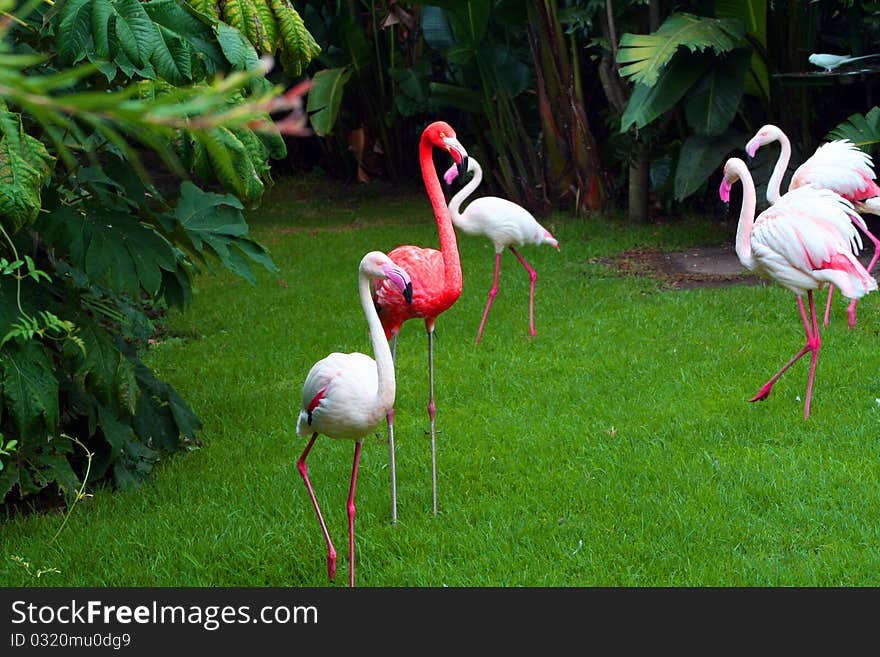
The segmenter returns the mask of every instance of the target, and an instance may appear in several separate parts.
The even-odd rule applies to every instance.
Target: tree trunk
[[[629,92],[619,74],[616,60],[617,56],[618,44],[612,0],[606,0],[606,10],[601,24],[603,35],[608,39],[610,46],[610,53],[604,56],[599,65],[600,82],[611,106],[621,115],[629,98]],[[630,161],[628,169],[628,222],[633,223],[644,223],[648,221],[649,215],[648,195],[650,184],[650,167],[648,148],[636,137],[634,142],[636,150],[634,159]],[[650,23],[659,23],[659,8],[655,0],[650,5]]]
[[[642,142],[636,142],[636,156],[629,166],[628,193],[628,221],[633,224],[646,223],[649,218],[649,206],[648,202],[650,182],[649,172],[650,168],[649,156],[647,147]]]

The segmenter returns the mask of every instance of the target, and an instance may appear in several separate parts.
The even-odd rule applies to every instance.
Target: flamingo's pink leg
[[[872,242],[874,246],[874,252],[867,268],[869,274],[880,256],[880,240],[865,228],[861,229]],[[848,323],[850,328],[853,328],[855,324],[855,310],[857,303],[857,299],[852,299],[847,309],[848,315]],[[825,327],[828,323],[828,311],[826,308]],[[830,298],[831,288],[829,288],[829,308],[830,306]]]
[[[312,436],[298,461],[298,468],[300,473],[303,478],[317,515],[328,547],[328,569],[329,577],[332,581],[335,575],[336,567],[336,552],[329,535],[325,522],[323,518],[313,489],[308,477],[306,464],[305,461],[318,435],[317,431]]]
[[[392,407],[387,414],[388,438],[390,457],[391,487],[392,505],[392,525],[396,524],[397,520],[397,505],[396,482],[395,448],[394,443],[394,408]],[[395,361],[396,357],[397,334],[395,332],[391,339],[391,347],[392,361]]]
[[[829,322],[830,314],[831,310],[832,298],[834,287],[832,284],[829,284],[828,289],[827,299],[825,312],[824,319],[824,326],[827,327]],[[854,312],[854,300],[849,309],[848,307],[848,312],[853,322]]]
[[[479,328],[476,340],[476,345],[480,342],[486,320],[488,316],[490,308],[498,291],[498,287],[500,266],[501,252],[497,252],[496,255],[493,285],[489,293],[488,299]]]
[[[535,337],[536,333],[534,326],[534,303],[535,287],[537,276],[536,272],[514,248],[513,246],[509,246],[509,248],[525,268],[529,274],[530,280],[530,292],[529,315],[529,334],[531,337]]]
[[[867,268],[866,268],[869,273],[871,272],[878,259],[880,256],[880,240],[869,231],[865,229],[864,231],[863,231],[866,235],[872,242],[874,246],[874,252]]]
[[[809,346],[812,352],[810,369],[806,394],[804,414],[805,418],[809,417],[810,406],[814,376],[821,342],[815,311],[814,302],[812,291],[808,291],[808,296],[810,307],[810,311],[812,322],[812,339],[808,339],[807,346]]]
[[[768,381],[750,401],[762,401],[768,397],[773,386],[780,377],[786,371],[798,360],[809,351],[813,351],[813,367],[817,357],[820,344],[818,329],[816,325],[815,309],[812,291],[808,291],[809,301],[815,329],[811,331],[810,322],[807,318],[805,308],[801,297],[796,298],[804,325],[807,340],[805,346]],[[812,368],[808,386],[808,395],[805,407],[805,413],[808,417],[809,409],[809,399],[811,394],[813,370]]]
[[[350,587],[354,587],[354,532],[355,506],[354,501],[358,468],[362,444],[362,441],[357,441],[355,445],[355,449],[349,497],[347,504],[347,509],[349,521],[350,564],[350,576],[349,581]]]
[[[433,348],[433,321],[426,320],[428,343],[429,367],[429,396],[428,411],[430,422],[431,454],[432,462],[432,478],[433,512],[435,516],[437,513],[437,473],[436,450],[436,440],[435,423],[436,409],[434,397],[434,371]]]

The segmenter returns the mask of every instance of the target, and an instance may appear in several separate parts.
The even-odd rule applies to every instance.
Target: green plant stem
[[[66,525],[74,508],[79,500],[85,497],[85,488],[89,477],[93,454],[83,443],[76,438],[62,433],[61,435],[78,445],[85,451],[87,459],[86,470],[84,474],[80,488],[76,492],[74,499],[66,511],[64,518],[60,526],[50,541],[50,543],[54,543]]]

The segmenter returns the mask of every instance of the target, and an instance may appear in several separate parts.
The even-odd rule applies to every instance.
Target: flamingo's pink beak
[[[454,164],[444,173],[443,178],[447,185],[451,185],[454,180],[458,177],[459,173],[457,164]]]
[[[392,263],[392,264],[383,265],[383,272],[386,278],[394,283],[398,287],[408,304],[412,303],[413,294],[411,278],[407,272],[402,268]]]
[[[719,195],[721,199],[724,203],[729,203],[730,197],[731,185],[726,178],[723,178],[719,189]]]
[[[747,143],[745,149],[749,157],[754,157],[757,151],[761,147],[762,143],[759,136],[755,136]]]

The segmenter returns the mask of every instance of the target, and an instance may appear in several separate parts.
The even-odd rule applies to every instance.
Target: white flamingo
[[[743,185],[743,199],[736,236],[736,251],[740,261],[747,269],[774,280],[795,293],[806,335],[806,345],[772,377],[750,401],[760,401],[768,397],[774,384],[785,371],[805,354],[811,351],[811,363],[805,400],[804,415],[809,417],[813,381],[821,342],[812,291],[828,284],[837,285],[845,296],[855,300],[876,289],[877,283],[855,256],[862,242],[851,220],[857,215],[851,203],[832,191],[806,186],[789,191],[755,219],[756,197],[755,186],[746,164],[740,158],[730,158],[725,165],[719,195],[725,203],[729,202],[731,186],[740,180]],[[808,319],[802,298],[806,292],[811,313]]]
[[[858,213],[880,214],[880,188],[875,182],[875,175],[871,157],[847,139],[840,139],[820,145],[812,156],[799,166],[792,175],[788,190],[806,186],[828,189],[851,201]],[[790,141],[781,129],[774,125],[768,124],[761,127],[746,145],[746,151],[752,158],[761,146],[777,140],[780,144],[780,153],[767,185],[766,199],[770,204],[775,203],[780,197],[781,181],[788,166],[792,151]],[[856,213],[850,218],[874,244],[874,252],[866,271],[871,272],[880,254],[880,240],[869,231],[863,218]],[[833,286],[829,287],[823,325],[828,326]],[[848,324],[854,327],[856,300],[851,300],[848,309]]]
[[[328,571],[331,581],[335,576],[336,554],[307,473],[306,459],[318,435],[323,434],[331,438],[355,440],[355,448],[348,504],[350,555],[350,586],[354,586],[354,500],[358,466],[363,439],[383,421],[394,403],[396,390],[394,365],[390,348],[373,302],[370,286],[371,280],[386,279],[397,287],[409,303],[412,299],[412,284],[408,274],[384,253],[375,251],[366,254],[360,262],[358,284],[360,300],[367,322],[375,359],[361,353],[332,353],[312,366],[303,385],[301,407],[297,421],[296,434],[310,439],[298,461],[298,466],[318,517],[328,548]]]
[[[472,200],[464,211],[460,212],[461,203],[476,189],[482,180],[482,169],[474,157],[468,159],[468,171],[473,173],[472,179],[452,197],[449,203],[453,224],[467,234],[485,236],[494,244],[496,256],[493,283],[477,334],[476,343],[480,342],[488,314],[498,290],[501,255],[505,247],[510,249],[530,275],[529,334],[533,338],[536,334],[534,326],[534,298],[537,273],[516,250],[513,245],[548,244],[559,250],[558,241],[524,207],[505,199],[493,196],[486,196]],[[458,174],[458,168],[452,165],[443,176],[449,186]]]

